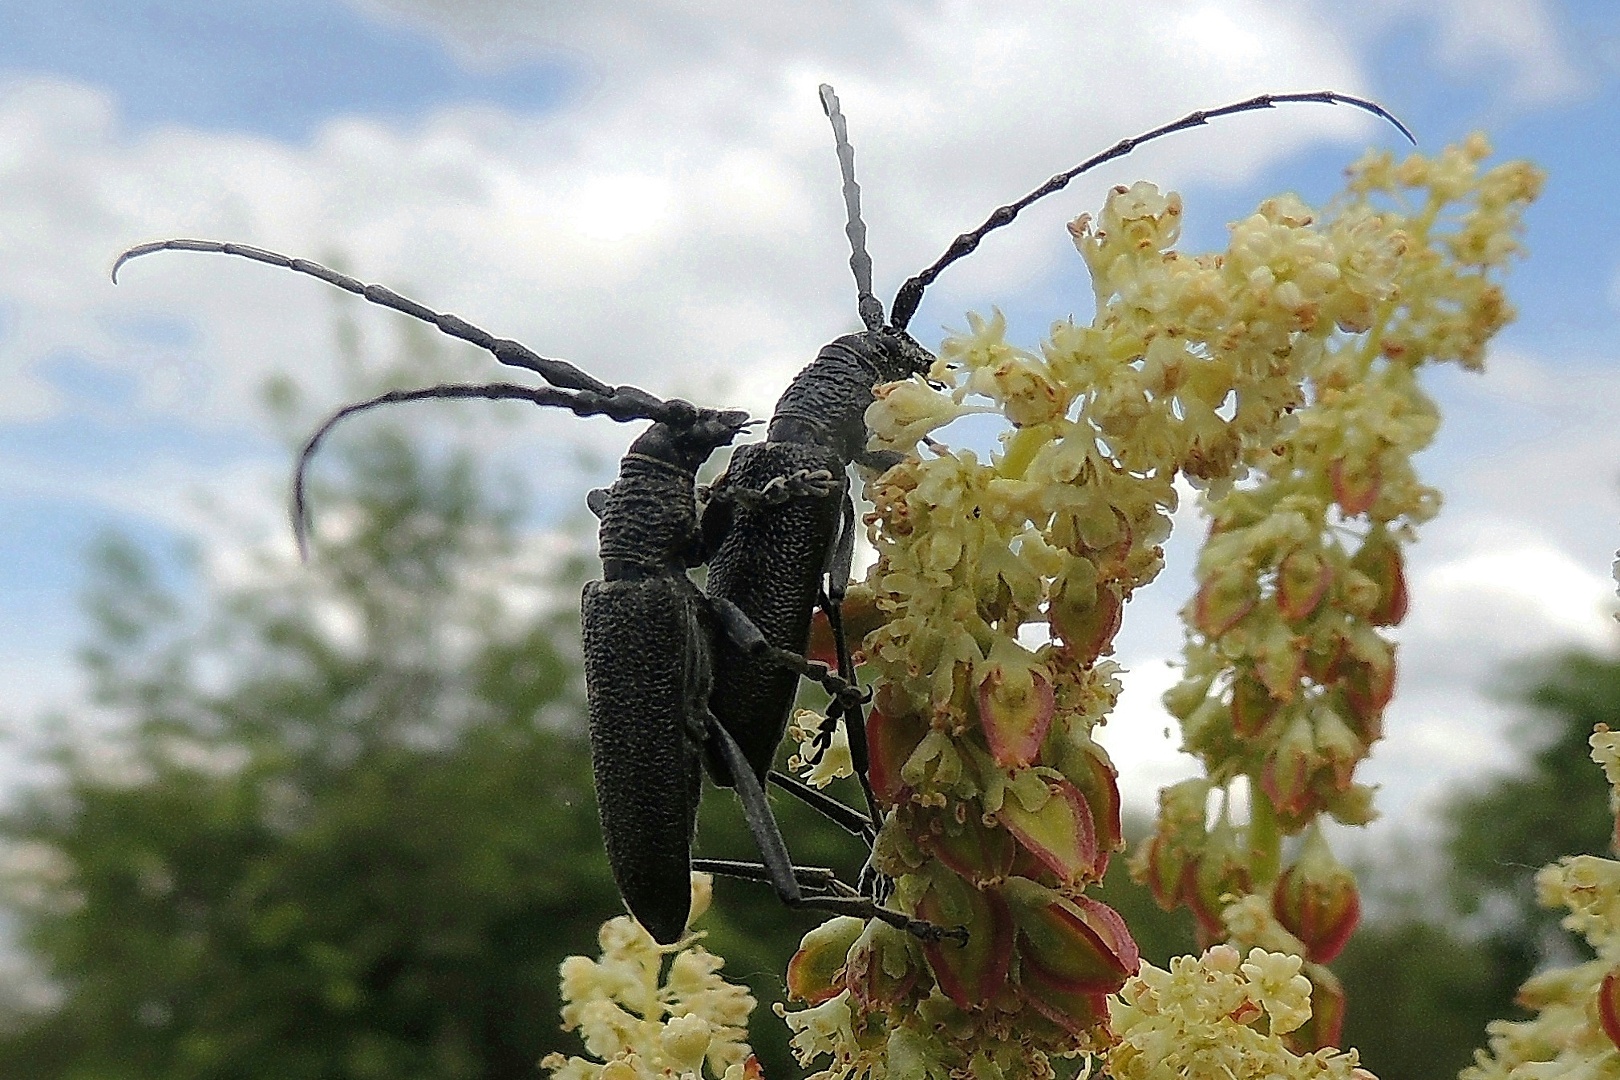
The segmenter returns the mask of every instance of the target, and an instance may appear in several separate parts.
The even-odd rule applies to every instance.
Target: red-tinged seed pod
[[[1620,971],[1611,971],[1602,979],[1597,996],[1597,1008],[1600,1024],[1605,1034],[1616,1047],[1620,1049]]]
[[[844,981],[853,999],[867,1011],[881,1011],[895,1008],[911,994],[922,973],[922,958],[916,954],[914,942],[904,932],[874,919],[868,923],[861,936],[850,949],[845,967]]]
[[[1055,715],[1055,698],[1051,678],[1033,655],[1008,638],[998,638],[986,662],[980,670],[977,697],[979,719],[993,758],[1004,768],[1022,768],[1034,763]]]
[[[1163,910],[1172,911],[1181,904],[1183,875],[1189,864],[1187,852],[1161,833],[1149,840],[1146,858],[1138,862],[1133,860],[1133,869],[1141,868],[1139,883],[1146,885],[1156,902]]]
[[[1027,851],[1048,868],[1065,884],[1091,879],[1099,862],[1098,837],[1090,807],[1080,791],[1067,780],[1048,781],[1048,797],[1034,810],[1027,807],[1010,791],[997,814],[998,819]]]
[[[1047,612],[1048,621],[1054,634],[1066,647],[1068,658],[1081,667],[1089,666],[1110,649],[1122,623],[1123,600],[1117,587],[1109,583],[1096,581],[1096,567],[1087,559],[1072,559],[1070,565],[1080,564],[1091,569],[1084,571],[1068,569],[1052,586]]]
[[[936,925],[947,927],[965,926],[969,934],[965,944],[952,939],[924,942],[923,949],[941,990],[960,1008],[971,1009],[986,1005],[1005,986],[1013,952],[1014,926],[1006,901],[994,890],[977,890],[949,873],[935,873],[931,884],[918,903],[916,915]]]
[[[1230,898],[1246,894],[1251,890],[1252,876],[1248,854],[1237,831],[1230,823],[1222,821],[1210,832],[1208,841],[1196,864],[1189,864],[1191,875],[1185,897],[1205,936],[1217,940],[1223,936],[1224,923],[1222,913]]]
[[[1325,640],[1317,639],[1312,641],[1304,653],[1304,674],[1320,685],[1329,685],[1337,679],[1338,666],[1346,650],[1344,640],[1340,635],[1335,633]]]
[[[1367,747],[1358,734],[1331,705],[1333,698],[1319,704],[1311,711],[1316,750],[1326,768],[1317,773],[1317,786],[1323,795],[1347,788],[1352,782],[1355,769],[1366,755]]]
[[[1376,502],[1381,488],[1381,479],[1376,462],[1352,462],[1342,457],[1329,464],[1329,478],[1335,500],[1347,516],[1360,515],[1371,509]]]
[[[1199,589],[1194,601],[1193,620],[1195,626],[1211,640],[1218,638],[1233,626],[1257,604],[1258,588],[1253,576],[1246,567],[1238,564],[1215,571]]]
[[[1068,991],[1044,982],[1038,974],[1032,974],[1020,982],[1019,993],[1023,1001],[1042,1016],[1070,1034],[1080,1036],[1105,1028],[1108,1017],[1107,994]]]
[[[1017,846],[1013,836],[1004,829],[986,827],[978,814],[969,814],[965,820],[959,822],[950,814],[929,811],[923,819],[927,823],[915,833],[918,844],[959,876],[978,886],[993,885],[1003,880],[1011,873]]]
[[[1017,878],[1005,888],[1018,929],[1017,946],[1022,979],[1035,978],[1049,986],[1076,993],[1113,993],[1141,966],[1138,947],[1118,913],[1099,901],[1084,897],[1070,898]]]
[[[1106,872],[1111,856],[1124,848],[1121,799],[1116,771],[1103,748],[1088,740],[1082,745],[1070,744],[1062,759],[1062,770],[1079,791],[1090,812],[1096,836],[1097,860],[1090,873],[1091,879],[1100,880]]]
[[[1314,804],[1311,781],[1317,769],[1322,763],[1315,746],[1314,727],[1304,710],[1294,710],[1284,726],[1281,736],[1266,758],[1261,774],[1261,787],[1279,813],[1291,818],[1301,817]]]
[[[1232,687],[1231,713],[1233,729],[1241,738],[1252,739],[1260,737],[1277,714],[1281,705],[1257,676],[1248,671],[1236,678]]]
[[[1295,1052],[1302,1055],[1322,1049],[1340,1047],[1347,1000],[1342,985],[1329,969],[1319,964],[1308,962],[1302,966],[1302,972],[1311,981],[1311,1017],[1304,1025],[1284,1037]]]
[[[1314,612],[1326,594],[1332,581],[1332,569],[1318,552],[1297,547],[1284,557],[1277,570],[1277,604],[1282,615],[1291,622],[1299,622]]]
[[[1408,605],[1408,597],[1403,556],[1399,545],[1382,525],[1372,529],[1351,561],[1352,567],[1364,574],[1376,584],[1379,590],[1378,599],[1368,618],[1374,625],[1395,626],[1404,619]]]
[[[1338,667],[1339,682],[1343,690],[1346,701],[1364,739],[1369,744],[1378,740],[1382,735],[1382,715],[1393,695],[1396,683],[1396,666],[1393,651],[1389,650],[1371,660],[1355,659],[1347,655],[1340,660]]]
[[[869,779],[875,794],[888,805],[898,804],[904,798],[907,788],[901,777],[901,769],[930,730],[926,718],[913,714],[891,715],[874,707],[869,714],[866,723],[869,763]]]
[[[814,1005],[828,1000],[844,990],[844,968],[851,949],[866,928],[865,920],[849,916],[840,916],[818,926],[806,934],[788,965],[786,982],[790,998]]]
[[[1353,874],[1335,859],[1319,829],[1313,824],[1307,831],[1298,860],[1280,875],[1272,890],[1272,908],[1279,922],[1306,946],[1308,959],[1318,963],[1329,963],[1339,955],[1358,922],[1360,913],[1359,896]]]

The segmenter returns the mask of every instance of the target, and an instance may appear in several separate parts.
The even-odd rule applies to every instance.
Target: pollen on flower
[[[741,1080],[740,1068],[753,1057],[746,1040],[746,1024],[756,1001],[745,988],[725,981],[719,974],[723,962],[697,944],[698,934],[670,946],[660,946],[629,916],[621,916],[605,923],[599,933],[601,958],[569,957],[560,967],[564,1030],[578,1030],[588,1053],[596,1060],[553,1053],[540,1062],[558,1080]],[[693,874],[694,912],[706,910],[712,882],[707,875]]]
[[[1319,1051],[1304,1055],[1294,1054],[1282,1036],[1310,1019],[1310,982],[1300,972],[1299,958],[1253,948],[1245,959],[1234,948],[1215,945],[1201,957],[1177,957],[1168,972],[1146,964],[1110,1004],[1110,1017],[1117,1043],[1102,1054],[1107,1074],[1117,1080],[1183,1080],[1187,1077],[1222,1076],[1235,1080],[1268,1080],[1272,1078],[1370,1080],[1370,1074],[1359,1068],[1355,1052]]]

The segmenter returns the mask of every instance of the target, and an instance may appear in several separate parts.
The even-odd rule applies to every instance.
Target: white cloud
[[[1441,60],[1459,71],[1488,71],[1503,66],[1512,73],[1512,93],[1526,104],[1547,104],[1571,98],[1582,90],[1584,82],[1567,51],[1553,7],[1544,0],[1444,0],[1438,6]]]
[[[1548,0],[1365,0],[1362,4],[1342,9],[1348,26],[1361,26],[1376,33],[1428,31],[1410,28],[1416,19],[1431,23],[1437,62],[1443,68],[1460,75],[1481,75],[1501,83],[1507,96],[1516,104],[1535,107],[1574,99],[1589,88],[1589,80],[1574,56],[1556,5]]]

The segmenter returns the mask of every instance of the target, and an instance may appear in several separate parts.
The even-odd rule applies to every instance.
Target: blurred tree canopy
[[[1587,947],[1558,925],[1559,914],[1536,905],[1533,876],[1540,867],[1572,854],[1607,854],[1614,825],[1602,771],[1591,762],[1587,740],[1598,721],[1620,727],[1620,659],[1566,652],[1523,668],[1512,696],[1522,711],[1511,733],[1521,758],[1449,799],[1441,819],[1442,850],[1421,857],[1438,860],[1431,882],[1443,896],[1377,896],[1374,918],[1364,922],[1334,967],[1350,994],[1345,1040],[1361,1049],[1364,1063],[1384,1080],[1407,1080],[1455,1074],[1484,1042],[1484,1026],[1490,1019],[1523,1017],[1513,1000],[1519,985],[1539,967],[1587,958]],[[1362,877],[1376,895],[1381,874],[1376,863]],[[1404,857],[1399,851],[1381,854],[1391,869]]]
[[[321,500],[338,537],[320,546],[308,569],[261,560],[252,584],[207,597],[195,613],[161,583],[150,558],[114,537],[96,551],[89,603],[95,631],[85,653],[98,720],[64,725],[52,751],[59,779],[27,794],[0,820],[0,835],[34,872],[9,891],[24,943],[60,996],[44,1014],[14,1016],[0,1044],[0,1075],[40,1077],[527,1077],[557,1035],[556,965],[565,953],[593,948],[597,924],[619,907],[596,834],[569,607],[513,605],[512,584],[487,572],[512,554],[514,513],[492,501],[465,456],[434,463],[385,430],[348,450],[341,485]]]

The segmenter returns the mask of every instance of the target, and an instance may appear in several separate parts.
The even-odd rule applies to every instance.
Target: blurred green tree
[[[1573,652],[1559,655],[1522,674],[1523,687],[1516,695],[1525,710],[1511,734],[1522,755],[1517,768],[1472,792],[1458,794],[1446,809],[1451,861],[1450,889],[1460,912],[1480,923],[1494,940],[1517,943],[1504,956],[1514,959],[1519,980],[1540,962],[1567,962],[1585,948],[1558,926],[1558,913],[1537,906],[1533,879],[1534,871],[1564,855],[1590,854],[1608,857],[1615,826],[1608,804],[1608,788],[1602,774],[1591,762],[1588,739],[1598,722],[1620,727],[1620,660]]]
[[[94,631],[85,653],[98,720],[62,725],[52,747],[57,778],[32,790],[0,822],[14,870],[10,897],[22,940],[59,997],[43,1014],[15,1016],[0,1045],[0,1075],[40,1077],[532,1077],[539,1054],[558,1044],[556,966],[565,954],[592,949],[598,922],[618,908],[595,826],[569,606],[513,604],[518,583],[490,571],[512,563],[515,512],[496,503],[464,454],[435,462],[386,429],[346,445],[341,480],[322,496],[329,534],[306,569],[260,558],[251,585],[224,588],[192,611],[160,579],[152,559],[116,537],[97,550],[89,602]]]
[[[1513,1002],[1518,986],[1539,966],[1570,963],[1589,954],[1584,945],[1558,926],[1558,913],[1537,906],[1533,878],[1537,868],[1570,854],[1607,855],[1614,825],[1603,775],[1590,759],[1587,741],[1596,722],[1620,723],[1620,659],[1570,652],[1524,667],[1511,696],[1523,710],[1511,733],[1520,756],[1508,769],[1452,796],[1442,812],[1440,864],[1419,886],[1430,894],[1402,896],[1378,885],[1401,877],[1400,863],[1421,863],[1399,852],[1383,852],[1362,878],[1371,886],[1370,914],[1334,967],[1350,994],[1345,1036],[1381,1080],[1412,1080],[1455,1074],[1484,1042],[1487,1021],[1524,1015]]]

